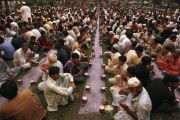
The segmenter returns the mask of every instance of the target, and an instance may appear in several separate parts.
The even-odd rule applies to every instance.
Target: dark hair
[[[2,84],[0,90],[0,94],[4,97],[8,99],[12,99],[12,98],[16,97],[18,89],[16,83],[12,81],[6,81],[6,82]]]
[[[60,49],[60,45],[61,44],[57,43],[55,44],[55,48],[59,50]]]
[[[127,58],[128,57],[121,55],[123,56],[119,56],[119,60],[123,62],[126,62]]]
[[[55,66],[51,66],[49,69],[49,74],[50,78],[51,76],[56,74],[59,73],[59,67]]]
[[[132,47],[136,47],[137,43],[138,42],[134,41],[132,43]]]
[[[134,76],[136,75],[136,68],[134,67],[128,67],[127,70],[127,72]]]
[[[83,49],[87,50],[87,45],[86,44],[82,44],[81,47],[81,49]]]
[[[154,41],[155,43],[159,43],[159,39],[157,38],[155,38]]]
[[[71,30],[73,27],[70,23],[68,26],[68,30],[69,28]]]
[[[32,40],[36,40],[36,37],[35,36],[31,36],[30,40],[31,39]]]
[[[59,39],[58,41],[60,45],[64,46],[64,39]]]
[[[144,64],[149,63],[152,61],[151,57],[147,56],[144,56],[142,59],[142,64],[146,65]]]
[[[68,32],[66,30],[65,32],[64,30],[63,35],[68,36]]]
[[[8,24],[6,24],[6,27],[9,28],[11,26]]]
[[[130,40],[133,36],[134,35],[130,32],[129,31],[126,35]]]
[[[169,46],[165,46],[164,48],[169,51],[171,51],[171,48]]]
[[[77,39],[77,41],[83,38],[81,37],[83,36],[78,36]]]
[[[50,33],[54,32],[53,31],[53,29],[50,29]]]
[[[170,36],[171,41],[172,39],[176,39],[177,38],[174,34],[173,36]]]
[[[45,31],[41,31],[41,33],[40,31],[41,35],[45,34]]]
[[[136,51],[143,52],[143,47],[140,45],[136,47],[135,50]]]
[[[152,30],[151,29],[147,31],[150,32],[152,35]]]
[[[177,77],[173,75],[168,74],[166,75],[165,76],[162,81],[167,85],[169,82],[178,83],[179,81],[178,77]]]
[[[4,41],[4,38],[0,37],[0,43],[1,45]]]
[[[71,59],[79,59],[79,55],[77,53],[73,53],[71,57],[73,58]]]
[[[80,30],[80,33],[86,32],[85,31],[82,27]]]

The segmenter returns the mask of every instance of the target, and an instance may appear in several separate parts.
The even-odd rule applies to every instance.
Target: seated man
[[[83,82],[84,81],[83,77],[84,71],[85,68],[84,63],[87,64],[89,63],[87,62],[80,62],[79,57],[80,56],[76,53],[73,53],[72,55],[72,59],[68,61],[64,67],[64,71],[65,73],[69,73],[73,76],[74,80],[74,82]]]
[[[110,78],[109,81],[110,84],[114,84],[112,85],[114,86],[110,87],[110,91],[113,97],[114,101],[116,101],[115,97],[117,96],[115,95],[119,95],[119,90],[121,94],[122,93],[125,94],[129,92],[127,84],[128,80],[132,77],[135,77],[136,71],[135,67],[129,67],[128,69],[127,67],[127,72],[124,74],[115,76],[115,78]],[[113,105],[116,106],[118,111],[120,110],[119,105],[115,104],[118,102],[113,102]]]
[[[140,63],[142,55],[143,49],[144,48],[140,45],[136,47],[135,50],[129,50],[127,54],[126,53],[127,61],[126,62],[128,66],[135,66],[139,63]]]
[[[169,113],[178,112],[179,110],[178,103],[176,99],[174,91],[176,88],[179,81],[177,77],[172,75],[166,75],[163,79],[157,78],[152,81],[147,87],[146,89],[149,94],[150,97],[152,102],[152,112],[162,112]]]
[[[169,46],[165,46],[163,50],[163,53],[161,54],[157,54],[156,60],[158,61],[163,60],[161,61],[166,61],[169,57],[171,54],[170,50],[171,52],[171,50]]]
[[[121,75],[125,73],[126,73],[128,66],[126,63],[127,58],[125,57],[127,56],[120,56],[119,59],[119,63],[116,65],[115,65],[113,69],[114,69],[114,73],[113,74],[117,75]]]
[[[42,52],[45,48],[45,46],[41,46],[39,41],[36,41],[36,37],[35,36],[31,36],[29,45],[29,49],[34,52],[37,53],[38,53]]]
[[[20,48],[21,48],[22,44],[25,43],[26,43],[26,42],[23,35],[24,33],[23,34],[13,37],[12,41],[11,42],[11,43],[16,51],[17,50]]]
[[[47,107],[48,111],[57,111],[59,105],[64,105],[68,104],[68,100],[70,99],[71,101],[75,99],[74,98],[72,94],[73,91],[76,87],[73,81],[73,77],[68,73],[60,73],[59,68],[54,66],[53,66],[49,68],[49,76],[47,81],[45,85],[44,91],[44,95],[47,103],[48,105]],[[57,83],[57,80],[61,81]]]
[[[118,65],[120,53],[118,52],[119,50],[119,46],[116,44],[114,44],[111,49],[112,54],[113,53],[112,57],[110,54],[107,54],[108,60],[108,65],[106,65],[105,70],[106,72],[110,73],[114,73],[114,69],[113,68],[117,63]]]
[[[13,62],[13,63],[15,66],[19,66],[24,70],[31,67],[31,63],[34,62],[36,62],[38,60],[39,56],[40,55],[36,54],[33,52],[28,48],[28,44],[27,43],[23,43],[22,46],[22,47],[15,51]]]
[[[63,74],[63,67],[62,63],[58,60],[57,59],[57,55],[56,55],[52,53],[50,55],[49,53],[48,59],[48,63],[47,64],[43,64],[41,67],[41,70],[44,72],[42,76],[42,82],[39,83],[38,88],[40,91],[44,91],[44,86],[48,78],[48,71],[49,67],[54,66],[58,67],[61,74],[62,72]]]
[[[128,86],[129,92],[128,96],[124,100],[120,100],[119,102],[121,109],[121,110],[116,113],[114,117],[114,120],[135,120],[143,120],[150,119],[150,114],[152,106],[150,98],[145,88],[144,89],[141,83],[136,77],[133,77],[128,80]]]
[[[72,54],[78,47],[79,49],[83,41],[82,36],[78,36],[77,38],[77,42],[74,43],[72,47]]]
[[[143,87],[147,87],[148,85],[151,81],[150,75],[149,77],[150,71],[154,70],[152,69],[155,67],[151,65],[151,59],[152,61],[151,57],[145,56],[142,58],[142,63],[140,63],[137,65],[136,66],[136,76],[142,83]]]
[[[53,44],[53,41],[52,40],[48,41],[46,40],[46,36],[45,31],[41,31],[41,37],[39,37],[38,41],[39,41],[41,46],[45,46],[45,50],[50,50]]]
[[[17,75],[20,71],[20,67],[17,67],[10,69],[3,59],[1,59],[1,52],[0,55],[0,69],[1,67],[0,72],[0,87],[2,83],[8,80],[13,80]]]
[[[171,56],[170,54],[170,57],[166,60],[165,64],[161,64],[161,61],[158,62],[158,64],[161,68],[165,69],[166,73],[169,74],[176,75],[174,76],[179,76],[180,74],[180,49],[175,49],[175,50]]]
[[[87,45],[86,44],[82,44],[81,47],[76,49],[73,53],[77,53],[79,56],[80,61],[83,62],[87,62],[89,57],[90,59],[91,57],[92,56],[87,56],[86,53],[87,49]]]
[[[4,51],[3,52],[5,53],[1,56],[1,58],[6,60],[7,59],[13,59],[15,50],[11,43],[7,42],[6,43],[2,37],[0,37],[0,52]]]
[[[1,108],[0,111],[0,119],[3,120],[19,120],[17,119],[26,120],[42,120],[45,116],[47,112],[47,110],[44,110],[40,100],[38,96],[29,89],[27,89],[19,93],[18,92],[18,88],[15,82],[9,81],[5,81],[7,82],[3,83],[0,89],[0,94],[4,97],[8,99],[8,103]]]
[[[63,49],[61,47],[59,43],[56,43],[55,46],[55,50],[57,50],[57,57],[59,61],[63,64],[63,66],[67,63],[68,59],[68,57],[66,51]]]
[[[163,50],[163,46],[159,43],[159,39],[154,39],[154,44],[152,48],[151,46],[151,50],[150,53],[152,54],[149,54],[153,57],[156,57],[158,53],[159,54],[162,54]]]

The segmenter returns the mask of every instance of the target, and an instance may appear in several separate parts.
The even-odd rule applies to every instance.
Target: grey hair
[[[21,47],[23,48],[24,46],[28,47],[29,46],[28,43],[23,43]]]

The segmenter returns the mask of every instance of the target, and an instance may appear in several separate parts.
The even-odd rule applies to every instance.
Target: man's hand
[[[35,55],[34,51],[33,53],[32,51],[29,55],[30,58],[34,57]]]
[[[37,42],[37,46],[40,46],[40,42],[38,40]]]
[[[123,89],[122,88],[119,92],[120,95],[128,95],[128,91],[127,91]]]
[[[154,68],[153,64],[152,66],[151,64],[148,68],[149,71],[152,71]]]
[[[90,56],[87,57],[90,59],[92,59],[92,57]]]
[[[83,64],[90,64],[87,62],[83,62]]]
[[[124,74],[122,74],[121,77],[124,81],[127,81],[127,76]]]
[[[125,104],[123,104],[120,100],[119,102],[120,106],[123,107],[126,111],[130,108]]]
[[[75,86],[74,82],[72,82],[71,85],[72,88],[75,89],[76,89],[76,84]]]
[[[119,64],[117,64],[117,68],[119,68],[120,70],[121,65]]]
[[[82,75],[82,70],[80,70],[79,75]]]
[[[15,62],[17,66],[20,66],[20,62],[18,61]]]
[[[48,64],[45,64],[41,65],[40,69],[43,71],[45,71],[49,69],[49,68]]]
[[[111,54],[110,53],[106,53],[106,56],[109,58],[111,58]]]

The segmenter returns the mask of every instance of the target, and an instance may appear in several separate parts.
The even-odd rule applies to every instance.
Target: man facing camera
[[[45,83],[44,94],[46,101],[48,105],[47,107],[48,111],[56,111],[58,110],[58,106],[60,105],[64,106],[64,105],[68,104],[68,100],[73,101],[75,96],[76,98],[78,95],[76,94],[72,95],[73,89],[77,88],[76,87],[74,83],[73,78],[69,73],[60,73],[59,67],[58,67],[53,66],[49,68],[49,76],[47,82]]]
[[[36,54],[33,52],[28,48],[28,44],[27,43],[23,43],[22,46],[22,47],[15,51],[13,62],[15,66],[19,66],[24,70],[31,67],[31,63],[34,62],[36,62],[38,60],[39,56],[39,54]]]

